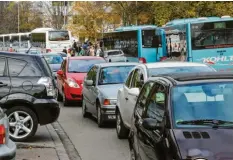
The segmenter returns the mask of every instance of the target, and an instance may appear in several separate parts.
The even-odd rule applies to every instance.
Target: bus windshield
[[[191,24],[192,35],[192,49],[195,50],[199,49],[203,49],[220,48],[233,47],[233,21],[223,21],[219,22],[211,22],[205,23]]]
[[[69,34],[69,32],[67,31],[49,31],[49,41],[62,41],[69,40],[70,39]]]

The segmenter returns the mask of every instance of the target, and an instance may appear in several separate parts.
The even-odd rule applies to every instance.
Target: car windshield
[[[136,57],[132,57],[118,56],[110,56],[109,58],[108,56],[108,61],[111,62],[139,62],[138,58]]]
[[[114,84],[119,84],[124,83],[127,77],[129,72],[134,66],[133,65],[131,66],[114,66],[102,68],[100,72],[99,79],[99,85]]]
[[[71,73],[87,73],[91,67],[95,64],[102,63],[104,63],[107,62],[103,59],[72,59],[70,60],[69,61],[68,72]]]
[[[199,72],[214,72],[216,71],[212,68],[208,66],[180,66],[178,67],[167,67],[153,68],[149,68],[149,76],[151,76],[161,74],[180,73],[185,73],[196,72],[194,73]]]
[[[212,124],[210,122],[214,121],[218,122],[229,122],[227,123],[222,123],[224,127],[227,124],[232,126],[233,120],[233,82],[220,82],[216,83],[209,83],[191,84],[187,85],[177,86],[172,89],[172,98],[171,106],[172,106],[174,122],[177,127],[201,127],[199,126],[206,127]]]
[[[61,64],[63,62],[63,58],[59,55],[44,55],[45,58],[49,65],[50,64]]]

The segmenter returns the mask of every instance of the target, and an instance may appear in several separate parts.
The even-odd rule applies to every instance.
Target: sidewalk
[[[34,138],[29,142],[17,142],[17,147],[16,160],[69,160],[68,156],[61,141],[56,132],[52,126],[53,125],[45,125],[47,126],[42,126],[38,127],[38,130]]]

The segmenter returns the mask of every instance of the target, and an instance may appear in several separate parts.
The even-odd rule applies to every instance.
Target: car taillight
[[[6,134],[5,126],[4,125],[0,125],[0,144],[5,144],[5,132]]]
[[[38,81],[38,82],[36,83],[45,85],[47,93],[47,96],[50,96],[55,97],[56,93],[55,95],[55,91],[52,80],[50,77],[41,77]]]
[[[160,61],[163,61],[167,59],[167,57],[160,57]]]
[[[139,63],[146,63],[146,59],[142,57],[140,58],[139,59]]]
[[[46,53],[51,52],[51,49],[46,49]]]

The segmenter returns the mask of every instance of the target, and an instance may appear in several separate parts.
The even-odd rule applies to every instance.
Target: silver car
[[[140,63],[133,63],[130,62],[126,63],[105,63],[97,64],[92,67],[87,74],[87,75],[84,80],[83,91],[83,102],[82,107],[83,113],[83,117],[85,117],[89,114],[91,114],[95,117],[97,118],[97,122],[99,127],[103,126],[104,122],[109,121],[113,121],[116,119],[115,112],[116,105],[117,101],[117,95],[118,89],[122,87],[128,75],[128,74],[134,66],[138,65]]]
[[[0,109],[0,159],[9,160],[15,160],[16,152],[16,144],[10,139],[9,138],[9,125],[10,125],[7,117],[1,108]]]

